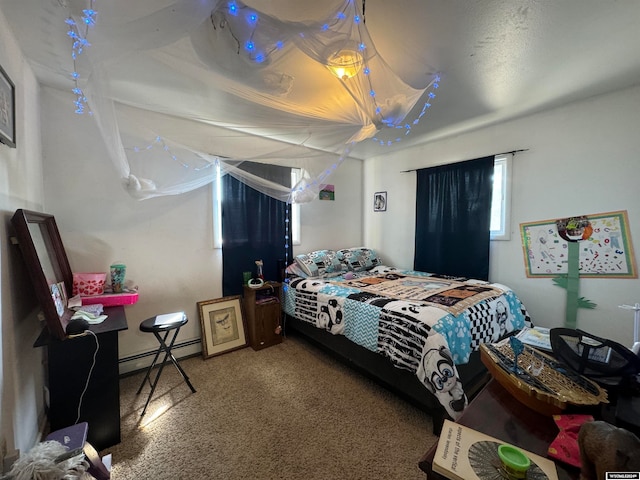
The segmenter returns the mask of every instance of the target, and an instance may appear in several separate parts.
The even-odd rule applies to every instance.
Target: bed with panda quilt
[[[341,250],[322,250],[296,256],[294,263],[287,268],[287,282],[284,289],[283,308],[287,316],[286,325],[313,336],[315,341],[337,343],[341,350],[351,344],[374,355],[383,357],[395,367],[398,376],[409,373],[418,380],[424,390],[423,395],[435,397],[448,416],[455,419],[463,412],[468,400],[459,371],[469,367],[470,361],[479,362],[477,351],[481,343],[494,342],[530,323],[526,309],[513,291],[508,286],[482,281],[383,266],[375,251],[367,248],[350,248]],[[375,377],[379,367],[372,366],[370,373]],[[317,336],[315,329],[323,333]]]

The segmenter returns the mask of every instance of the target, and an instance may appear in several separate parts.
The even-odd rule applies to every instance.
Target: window
[[[511,167],[512,155],[506,156],[496,156],[494,162],[493,190],[490,228],[491,240],[510,240],[510,193]]]
[[[221,194],[221,172],[219,164],[216,167],[216,178],[212,186],[213,206],[213,244],[214,248],[222,248],[222,239]],[[300,204],[290,204],[292,223],[290,233],[292,245],[300,245]],[[291,168],[291,187],[295,186],[302,177],[302,169]]]
[[[216,176],[212,185],[213,207],[213,246],[218,249],[222,248],[222,228],[221,205],[221,182],[220,165],[216,161]]]
[[[291,220],[292,222],[290,236],[291,234],[291,245],[300,245],[301,241],[300,210],[300,204],[290,204],[291,212]],[[302,178],[303,170],[299,168],[291,168],[291,186],[292,188],[297,185]]]

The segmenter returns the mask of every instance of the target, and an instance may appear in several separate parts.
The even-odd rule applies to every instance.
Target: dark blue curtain
[[[494,161],[494,156],[452,164],[417,170],[416,229],[414,266],[415,270],[445,275],[487,280],[489,272],[490,219],[491,213]]]
[[[255,260],[264,260],[263,272],[265,280],[278,280],[278,260],[284,260],[286,253],[286,220],[290,213],[286,203],[269,197],[242,183],[229,175],[222,177],[222,218],[223,296],[240,295],[243,291],[243,272],[256,272]],[[242,168],[260,176],[289,187],[291,172],[290,168],[244,162]]]

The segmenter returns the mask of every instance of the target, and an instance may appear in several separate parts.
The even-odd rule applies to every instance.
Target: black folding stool
[[[159,347],[151,364],[148,368],[144,379],[137,392],[138,395],[147,381],[150,383],[151,389],[143,410],[140,417],[144,415],[153,395],[163,369],[169,358],[194,394],[196,391],[185,372],[179,364],[171,351],[181,327],[188,322],[188,318],[184,312],[176,312],[176,313],[156,315],[143,321],[140,325],[140,331],[153,333],[159,343]],[[164,358],[159,367],[155,380],[151,382],[150,376],[151,370],[156,366],[158,358],[163,351],[165,352]],[[172,330],[174,333],[168,346],[166,340]],[[163,337],[159,334],[164,332]]]

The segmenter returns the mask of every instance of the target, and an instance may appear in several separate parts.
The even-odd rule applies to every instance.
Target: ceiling
[[[362,140],[350,153],[354,157],[367,158],[420,143],[456,134],[640,83],[640,0],[395,0],[357,0],[359,8],[365,6],[364,18],[367,30],[378,52],[394,72],[407,84],[417,89],[424,89],[437,71],[442,78],[429,111],[403,140],[385,148],[369,140]],[[64,90],[71,90],[73,83],[69,75],[73,69],[70,42],[64,22],[70,9],[85,6],[82,0],[0,0],[0,8],[41,83]],[[150,63],[134,77],[129,63],[112,70],[117,100],[132,104],[152,91],[158,93],[155,102],[164,113],[182,117],[181,105],[199,102],[189,98],[191,91],[177,80],[172,84]],[[128,27],[138,28],[150,13],[166,7],[174,12],[177,21],[185,4],[204,6],[203,0],[95,0],[94,7],[98,12],[96,30],[100,27],[101,9]],[[294,21],[308,21],[325,16],[340,1],[264,0],[246,0],[248,5],[275,18]],[[296,61],[298,86],[308,85],[315,95],[309,96],[309,104],[326,102],[331,95],[324,85],[301,71],[306,65]],[[121,36],[122,29],[96,36],[90,48],[100,51],[109,43],[128,42],[132,50],[143,48],[130,37]],[[276,111],[257,100],[255,111],[281,125],[286,123]],[[251,123],[251,98],[238,99],[235,116],[246,115],[245,125]],[[200,112],[190,116],[205,124],[225,128],[221,119]],[[262,128],[255,128],[250,135],[288,140]],[[167,44],[180,38],[181,33],[170,28],[168,15],[166,30]],[[318,133],[317,140],[308,142],[314,148],[328,148],[331,143]],[[424,103],[422,97],[406,119],[413,119]],[[314,115],[307,115],[307,130],[312,128]],[[209,95],[216,96],[216,90],[209,88]]]

